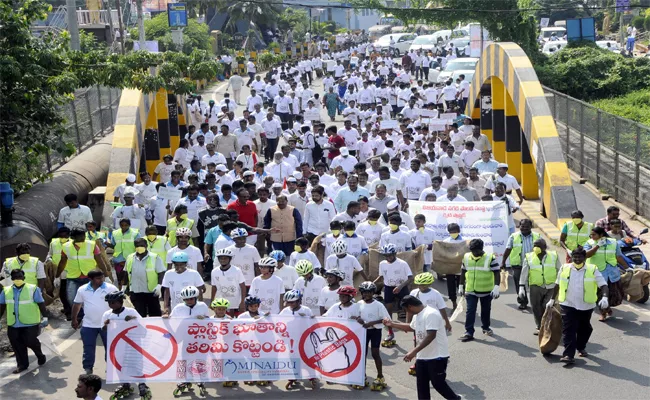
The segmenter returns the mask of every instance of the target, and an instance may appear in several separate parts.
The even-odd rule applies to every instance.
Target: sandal
[[[14,374],[18,374],[28,369],[26,368],[28,367],[18,367],[11,372]]]

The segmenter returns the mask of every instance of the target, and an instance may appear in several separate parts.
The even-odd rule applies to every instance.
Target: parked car
[[[597,41],[595,42],[598,47],[608,50],[619,53],[621,49],[616,41],[610,40],[600,40],[602,41]]]
[[[395,47],[391,56],[398,57],[407,52],[417,35],[413,33],[397,33],[383,36],[374,43],[375,48],[380,51],[389,50],[391,36],[395,43]]]
[[[549,55],[553,54],[567,46],[568,41],[547,41],[542,48],[542,53]]]
[[[466,70],[474,70],[479,58],[473,58],[470,57],[466,58],[457,58],[452,60],[448,62],[445,68],[440,73],[437,78],[437,83],[443,83],[449,80],[453,75],[454,71]]]
[[[562,27],[547,27],[541,29],[540,38],[539,36],[540,43],[548,42],[551,38],[553,36],[553,32],[555,35],[558,39],[562,39],[566,32],[566,29]]]
[[[453,72],[451,79],[455,82],[457,78],[458,79],[460,75],[464,75],[465,77],[465,81],[472,82],[474,76],[475,70],[458,70]]]
[[[415,38],[410,47],[408,51],[414,50],[433,51],[437,44],[435,35],[423,35]]]
[[[456,49],[459,49],[460,53],[456,55],[465,56],[469,56],[469,54],[464,54],[464,51],[466,47],[470,44],[470,38],[468,37],[461,37],[463,38],[459,38],[451,40],[450,43],[454,45],[452,46]]]

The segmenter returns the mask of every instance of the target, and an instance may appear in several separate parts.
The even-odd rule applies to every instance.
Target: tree
[[[236,23],[240,21],[245,21],[247,30],[254,29],[259,32],[260,30],[260,25],[268,23],[277,19],[281,12],[281,7],[277,3],[254,1],[238,1],[234,2],[226,0],[217,0],[217,10],[228,15],[228,20],[224,29],[232,33],[237,32]]]
[[[152,19],[144,21],[145,37],[146,40],[157,40],[161,46],[162,50],[182,51],[187,54],[191,53],[193,49],[200,49],[208,51],[212,51],[212,43],[215,39],[210,35],[208,25],[199,23],[193,19],[188,19],[188,26],[183,29],[183,46],[181,50],[173,41],[168,21],[168,14],[165,12],[157,15]],[[130,32],[131,37],[138,38],[139,29],[135,26]]]

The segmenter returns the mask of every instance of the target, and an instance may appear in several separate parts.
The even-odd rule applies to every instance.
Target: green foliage
[[[233,34],[236,30],[235,24],[239,21],[247,21],[249,29],[253,28],[259,32],[259,25],[277,21],[282,11],[282,7],[279,4],[271,2],[250,1],[242,0],[237,1],[221,0],[216,0],[216,8],[221,13],[227,14],[229,18],[224,29]]]
[[[543,84],[568,95],[582,100],[589,101],[619,96],[640,88],[650,87],[650,58],[625,58],[618,54],[602,49],[592,47],[582,46],[583,47],[567,48],[554,54],[543,61],[535,64],[535,68],[539,78]]]
[[[207,24],[201,24],[193,19],[188,19],[188,26],[183,29],[183,45],[181,49],[173,42],[169,26],[167,12],[156,15],[152,19],[144,21],[145,37],[146,40],[158,40],[161,51],[181,51],[188,54],[194,49],[202,49],[208,51],[212,50],[211,44],[215,39],[209,35],[209,28]],[[132,38],[138,38],[139,30],[136,26],[130,32]]]
[[[647,15],[644,20],[644,24],[643,26],[646,31],[650,31],[650,15]],[[650,9],[648,10],[649,12],[650,10]]]
[[[633,91],[623,96],[608,99],[604,99],[593,102],[593,105],[606,111],[638,122],[650,126],[650,89],[644,89],[642,90]]]
[[[638,29],[643,29],[644,25],[645,19],[644,17],[639,15],[639,16],[634,17],[631,22],[632,25]]]
[[[269,52],[262,52],[258,58],[258,65],[261,70],[267,69],[272,66],[281,63],[285,59],[285,55],[281,53],[280,54],[276,54]]]
[[[290,29],[293,30],[294,38],[303,37],[309,28],[309,17],[308,12],[303,9],[285,8],[282,13],[278,17],[278,26],[281,31],[285,32]]]

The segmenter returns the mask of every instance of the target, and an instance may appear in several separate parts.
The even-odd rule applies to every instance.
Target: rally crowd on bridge
[[[494,158],[490,139],[464,114],[471,84],[464,77],[438,85],[428,81],[431,62],[442,64],[459,56],[460,52],[443,44],[431,52],[409,52],[399,61],[359,39],[330,50],[328,41],[314,41],[314,54],[258,72],[254,59],[247,62],[248,80],[227,69],[228,91],[222,98],[205,100],[199,95],[187,98],[188,133],[173,154],[165,155],[155,170],[129,175],[113,194],[116,205],[105,233],[73,192],[67,195],[58,219],[58,236],[51,241],[49,255],[44,261],[30,255],[29,244],[19,244],[15,257],[5,261],[2,270],[4,290],[0,293],[0,315],[7,314],[8,335],[17,360],[16,374],[29,368],[28,347],[36,354],[39,365],[46,363],[37,335],[47,322],[45,305],[49,287],[57,288],[67,320],[82,333],[84,375],[80,379],[81,390],[98,391],[102,381],[94,374],[97,335],[106,346],[108,324],[113,320],[153,317],[173,318],[256,319],[267,315],[320,316],[357,320],[365,329],[378,376],[368,383],[374,391],[385,388],[380,347],[395,346],[394,330],[414,331],[415,345],[404,357],[416,378],[417,398],[429,399],[430,384],[446,399],[460,398],[446,382],[450,315],[464,297],[466,304],[463,343],[474,339],[478,303],[482,333],[491,337],[490,304],[499,297],[503,269],[512,272],[520,310],[532,308],[531,332],[538,334],[545,310],[559,306],[563,325],[563,363],[574,363],[574,356],[588,357],[586,346],[592,331],[590,316],[595,309],[604,321],[622,300],[619,265],[628,268],[615,239],[634,236],[613,206],[593,225],[577,209],[563,228],[560,243],[569,255],[561,258],[525,218],[515,223],[514,215],[525,200],[518,180],[508,172],[508,165]],[[500,201],[507,203],[509,239],[502,260],[484,249],[484,240],[465,236],[462,225],[449,220],[445,242],[469,242],[457,274],[437,275],[431,266],[435,236],[424,215],[409,213],[409,201],[439,202]],[[377,276],[370,276],[357,259],[374,248],[382,255]],[[424,265],[412,266],[397,256],[424,246]],[[448,300],[431,286],[435,279],[446,279]],[[127,395],[134,390],[126,383],[115,394]],[[243,84],[250,88],[250,96],[240,98]],[[190,384],[180,383],[174,394],[187,390]],[[146,384],[140,383],[140,393],[149,394]],[[268,380],[248,383],[268,386]],[[344,120],[342,129],[331,122]],[[363,281],[354,287],[357,274]]]

